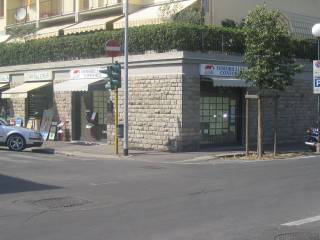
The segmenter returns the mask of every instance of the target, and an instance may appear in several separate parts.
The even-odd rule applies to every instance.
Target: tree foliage
[[[198,24],[200,25],[204,23],[204,19],[201,5],[200,1],[198,1],[190,6],[184,9],[181,3],[182,2],[178,2],[175,0],[170,0],[171,4],[165,4],[161,6],[160,5],[160,9],[161,17],[166,20],[170,22],[188,24]]]
[[[237,28],[238,26],[237,22],[235,20],[229,19],[228,18],[221,21],[221,26],[224,27],[233,28]]]
[[[284,90],[285,88],[293,83],[293,76],[301,70],[301,66],[295,63],[294,46],[289,33],[288,28],[281,20],[281,13],[276,10],[268,10],[266,6],[259,6],[249,14],[244,22],[245,52],[244,60],[249,69],[242,72],[241,77],[248,80],[251,84],[259,89],[263,89]]]
[[[29,34],[34,34],[36,31],[37,30],[35,25],[31,24],[29,25],[14,26],[8,29],[7,33],[13,38],[24,38],[26,36],[31,35]]]

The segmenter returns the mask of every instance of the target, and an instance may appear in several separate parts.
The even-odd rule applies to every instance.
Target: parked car
[[[33,130],[25,128],[13,126],[10,126],[4,119],[0,118],[0,145],[7,146],[10,150],[15,151],[21,151],[29,147],[38,147],[42,146],[43,142],[42,134],[38,131]]]
[[[319,133],[318,128],[311,128],[307,129],[307,138],[305,144],[310,147],[311,150],[315,151],[317,146]]]

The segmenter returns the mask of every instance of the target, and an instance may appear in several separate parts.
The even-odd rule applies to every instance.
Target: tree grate
[[[42,199],[30,202],[34,205],[38,207],[49,209],[56,209],[71,208],[80,206],[91,203],[87,200],[70,197],[55,197],[57,198],[52,198]]]

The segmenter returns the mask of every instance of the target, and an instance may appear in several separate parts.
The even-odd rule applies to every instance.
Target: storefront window
[[[97,113],[98,117],[98,124],[101,125],[106,125],[107,123],[107,119],[108,103],[108,95],[107,91],[93,91],[93,111]]]

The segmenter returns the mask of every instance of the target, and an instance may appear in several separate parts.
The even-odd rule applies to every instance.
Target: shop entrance
[[[107,139],[106,129],[107,123],[108,103],[109,95],[107,91],[99,90],[93,90],[86,92],[74,92],[72,99],[73,108],[72,115],[72,122],[73,130],[72,132],[73,140],[87,141],[92,142],[105,142]]]
[[[241,110],[242,92],[241,88],[231,88],[213,87],[212,82],[201,82],[200,112],[201,144],[204,146],[221,145],[228,145],[239,144],[241,141]]]
[[[36,116],[42,117],[44,110],[50,109],[53,105],[53,90],[52,85],[50,85],[39,89],[37,89],[28,93],[27,104],[27,119],[28,119],[32,118]]]

